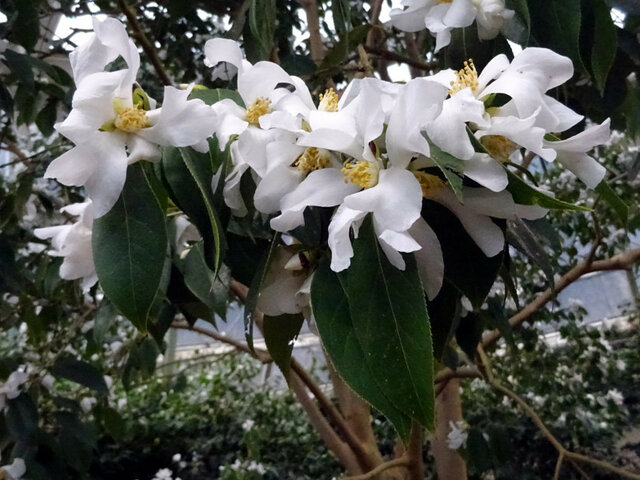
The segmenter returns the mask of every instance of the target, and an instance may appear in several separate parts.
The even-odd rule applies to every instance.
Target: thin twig
[[[343,480],[366,480],[371,479],[375,477],[381,473],[389,469],[399,467],[408,467],[410,463],[410,459],[407,457],[401,457],[381,464],[367,473],[360,475],[347,477]]]
[[[554,474],[553,479],[553,480],[557,480],[559,479],[559,475],[561,471],[564,458],[564,452],[560,452],[558,456],[558,457]]]
[[[535,410],[526,403],[518,394],[501,384],[495,377],[492,371],[489,360],[482,346],[479,346],[477,351],[479,359],[479,366],[484,372],[486,382],[496,390],[515,401],[520,407],[531,419],[541,432],[554,447],[563,458],[589,464],[607,471],[616,473],[622,477],[634,480],[640,480],[640,474],[633,473],[604,461],[595,459],[566,449],[550,431]]]
[[[163,64],[157,53],[155,48],[148,38],[137,19],[135,11],[132,7],[127,6],[124,0],[118,0],[118,7],[126,17],[133,32],[133,35],[138,41],[151,62],[158,76],[164,85],[172,85],[172,82],[164,68]]]

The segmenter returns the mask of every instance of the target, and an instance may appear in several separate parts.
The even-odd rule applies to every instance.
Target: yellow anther
[[[380,167],[376,162],[362,161],[357,161],[350,163],[346,163],[341,170],[345,178],[344,179],[345,183],[352,183],[357,185],[361,188],[370,188],[376,185],[378,181]]]
[[[305,174],[330,166],[331,162],[329,152],[325,149],[313,147],[308,147],[292,165]]]
[[[255,126],[259,126],[259,118],[264,115],[273,111],[271,107],[271,100],[267,98],[263,97],[259,97],[251,104],[247,110],[246,115],[246,119],[250,124]]]
[[[132,133],[144,128],[150,127],[150,122],[147,116],[146,111],[138,106],[130,107],[122,109],[118,112],[114,122],[115,128],[125,132]]]
[[[480,141],[489,154],[496,159],[502,162],[508,162],[511,154],[518,148],[516,144],[504,136],[500,135],[486,135],[481,138]]]
[[[328,88],[324,93],[319,95],[320,102],[319,103],[318,110],[328,112],[338,112],[338,102],[339,98],[333,88]]]
[[[478,75],[472,59],[464,62],[464,68],[456,72],[456,80],[451,82],[451,88],[448,94],[452,95],[466,88],[470,88],[475,95],[479,84],[478,81]]]
[[[446,187],[446,182],[437,176],[420,171],[414,171],[412,172],[420,184],[422,192],[424,198],[433,198],[436,194],[439,191]]]
[[[452,3],[452,0],[436,0],[436,6],[437,4],[446,3]]]

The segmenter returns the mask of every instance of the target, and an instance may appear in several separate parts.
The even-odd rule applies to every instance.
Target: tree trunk
[[[462,420],[462,413],[458,379],[451,379],[436,399],[436,431],[431,442],[431,448],[435,461],[437,474],[439,480],[463,480],[467,479],[467,470],[465,461],[456,450],[450,449],[447,444],[447,436],[451,429],[449,423]]]

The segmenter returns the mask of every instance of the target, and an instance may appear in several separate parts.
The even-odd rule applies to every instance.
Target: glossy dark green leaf
[[[60,431],[58,437],[62,451],[68,463],[73,469],[82,474],[88,471],[91,465],[93,458],[93,451],[96,446],[96,435],[94,429],[89,425],[82,422],[77,416],[67,412],[56,412],[56,421],[60,427]]]
[[[611,17],[611,9],[604,0],[595,0],[591,2],[593,6],[595,19],[593,42],[591,53],[591,66],[593,75],[596,85],[602,94],[606,83],[607,77],[612,66],[617,52],[617,37],[616,28]]]
[[[30,441],[34,439],[38,429],[39,416],[37,406],[31,396],[27,393],[23,393],[14,399],[10,399],[6,402],[8,407],[5,414],[5,421],[7,429],[11,436],[18,440]]]
[[[582,0],[529,0],[529,11],[531,16],[532,36],[539,46],[550,48],[556,52],[569,57],[573,62],[575,67],[580,70],[586,71],[581,57],[579,45],[581,23],[582,19],[580,5]]]
[[[240,106],[244,106],[242,99],[237,91],[226,89],[214,89],[200,88],[192,91],[189,96],[189,99],[195,99],[195,98],[203,100],[208,105],[212,105],[223,99],[231,99]]]
[[[293,350],[293,344],[299,333],[303,323],[304,319],[301,314],[285,314],[275,317],[265,315],[263,321],[263,334],[267,348],[271,356],[282,372],[286,379],[288,378],[291,362],[291,357]]]
[[[205,260],[203,242],[199,242],[191,247],[183,262],[183,268],[184,280],[186,285],[196,297],[211,309],[215,307],[216,301],[214,289],[215,279],[214,271],[210,270]]]
[[[11,40],[21,45],[28,51],[32,51],[37,44],[40,34],[40,23],[39,0],[21,0],[13,2],[16,8],[17,14],[12,27],[10,35]]]
[[[95,265],[99,280],[105,294],[121,313],[129,319],[139,330],[146,332],[147,317],[161,287],[168,245],[168,238],[164,213],[153,191],[140,163],[128,167],[126,183],[120,197],[112,209],[105,215],[94,222],[92,239]]]
[[[226,245],[225,239],[222,233],[222,226],[215,207],[213,192],[211,186],[213,176],[215,172],[213,162],[211,156],[207,154],[201,154],[190,148],[180,148],[179,150],[183,160],[197,187],[200,197],[198,201],[204,205],[207,217],[207,223],[203,225],[203,220],[201,213],[198,217],[198,227],[205,240],[205,257],[211,266],[214,273],[218,272]],[[183,189],[186,185],[178,185],[177,187]],[[193,206],[189,205],[191,211]]]
[[[550,287],[553,288],[554,282],[554,270],[550,258],[544,248],[543,241],[535,230],[529,227],[528,223],[524,220],[518,218],[507,222],[506,238],[509,244],[513,246],[542,270]]]
[[[467,315],[461,318],[456,330],[456,341],[464,353],[471,359],[475,358],[475,353],[485,327],[485,324],[481,315],[470,312]]]
[[[464,161],[461,160],[442,150],[430,141],[430,157],[444,175],[448,183],[451,187],[458,199],[463,203],[462,184],[462,178],[455,173],[464,173]]]
[[[106,407],[100,408],[100,416],[105,430],[116,440],[122,440],[127,430],[127,425],[118,411],[111,407]]]
[[[405,440],[409,437],[411,426],[411,418],[396,407],[392,401],[385,395],[367,361],[367,357],[371,352],[365,353],[356,333],[349,309],[347,297],[338,275],[330,269],[328,264],[324,263],[316,270],[311,289],[311,297],[314,314],[323,345],[333,366],[344,381],[359,395],[389,419],[396,429],[401,438]]]
[[[486,257],[480,249],[468,234],[456,216],[440,204],[427,200],[423,200],[422,216],[434,231],[439,239],[443,253],[445,269],[445,279],[450,282],[467,297],[475,308],[479,308],[488,294],[500,269],[502,262],[502,253],[490,258]]]
[[[433,352],[430,326],[423,289],[413,257],[407,255],[405,271],[400,270],[389,263],[378,242],[372,223],[369,217],[361,227],[357,238],[354,242],[354,256],[347,274],[346,292],[355,333],[366,356],[366,360],[381,390],[397,408],[429,429],[434,426]]]
[[[624,202],[616,193],[607,182],[603,180],[595,189],[595,190],[601,197],[604,201],[606,201],[616,214],[621,222],[626,227],[628,222],[629,214],[629,208]]]
[[[460,291],[451,284],[445,280],[437,296],[432,300],[427,302],[433,340],[434,358],[437,360],[441,360],[445,351],[446,346],[454,335],[457,324],[458,310],[460,303]]]
[[[28,55],[18,53],[12,50],[4,50],[4,59],[7,66],[16,76],[21,84],[28,89],[31,90],[35,87],[34,75],[32,69],[31,63]]]
[[[331,0],[331,11],[333,16],[333,20],[337,33],[341,36],[351,29],[351,8],[349,0]]]
[[[97,368],[86,362],[75,358],[69,355],[65,355],[57,359],[50,372],[56,377],[67,379],[101,393],[107,393],[107,386],[103,376]]]
[[[582,206],[576,205],[553,198],[529,185],[516,175],[509,171],[507,171],[509,179],[509,183],[507,189],[512,195],[515,202],[524,205],[538,205],[544,208],[551,209],[568,210],[591,211],[590,209]]]
[[[102,345],[105,339],[105,337],[115,320],[117,315],[117,311],[113,304],[105,298],[101,304],[94,320],[93,337],[97,345]]]
[[[42,134],[46,137],[50,136],[54,131],[54,124],[57,118],[57,101],[48,101],[42,110],[38,114],[36,117],[35,122],[38,128]]]

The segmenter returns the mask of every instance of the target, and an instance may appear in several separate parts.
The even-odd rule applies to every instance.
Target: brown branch
[[[416,40],[416,35],[412,32],[404,32],[404,39],[409,57],[414,61],[420,62],[420,56],[417,45]],[[412,78],[420,76],[420,70],[414,67],[410,67],[410,73]]]
[[[515,401],[520,407],[531,419],[541,432],[554,447],[558,451],[560,458],[556,468],[556,473],[559,473],[559,467],[561,463],[561,459],[565,458],[570,461],[580,462],[588,464],[610,472],[616,473],[622,477],[634,480],[640,480],[640,474],[633,473],[604,461],[595,459],[566,449],[549,430],[535,410],[526,403],[518,394],[501,384],[495,377],[492,371],[489,359],[481,346],[479,346],[477,351],[479,360],[479,365],[482,369],[485,375],[486,382],[496,390]]]
[[[126,17],[133,32],[132,36],[138,41],[151,62],[158,76],[164,85],[172,85],[172,82],[164,68],[163,64],[157,53],[155,48],[148,38],[138,21],[136,15],[135,10],[127,5],[124,0],[117,0],[118,7],[125,16]]]
[[[318,6],[316,0],[298,0],[306,15],[309,33],[310,51],[312,60],[318,64],[323,60],[326,53],[326,49],[321,37],[320,28],[320,19],[318,13]]]
[[[407,455],[409,459],[408,472],[409,473],[408,480],[424,480],[424,466],[422,454],[423,450],[424,434],[423,427],[415,419],[412,423],[411,433],[409,443],[407,446]]]
[[[640,260],[640,248],[630,250],[607,259],[591,261],[587,257],[587,261],[581,263],[571,269],[566,273],[556,282],[553,290],[549,288],[543,292],[533,301],[516,314],[509,319],[509,323],[513,329],[520,326],[545,305],[559,294],[564,289],[584,275],[588,273],[599,271],[625,270],[629,269]],[[483,337],[482,345],[485,349],[493,345],[497,340],[501,338],[501,333],[497,330],[484,332]]]
[[[560,452],[557,461],[554,473],[553,480],[558,480],[561,471],[564,458],[564,452]]]
[[[367,480],[375,478],[376,476],[385,471],[392,468],[403,467],[408,467],[410,463],[410,459],[407,457],[402,457],[380,464],[375,468],[364,474],[355,476],[348,477],[344,480]]]
[[[17,144],[12,141],[5,138],[6,139],[2,139],[2,143],[6,145],[6,150],[12,153],[17,157],[17,161],[12,163],[18,163],[18,162],[22,163],[26,166],[30,165],[29,157],[22,152],[17,145]]]
[[[427,63],[421,62],[400,54],[387,50],[375,47],[365,46],[367,53],[392,61],[400,63],[404,63],[414,68],[424,71],[431,71],[438,66],[435,62]]]

